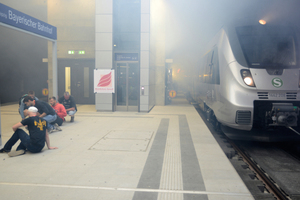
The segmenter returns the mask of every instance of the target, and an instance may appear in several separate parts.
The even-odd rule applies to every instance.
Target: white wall
[[[150,102],[150,97],[149,99],[150,91],[150,79],[149,81],[150,75],[150,0],[141,0],[141,34],[140,39],[141,37],[140,46],[140,89],[143,85],[144,89],[144,94],[143,96],[141,92],[140,94],[140,112],[148,112],[151,107],[149,106]]]

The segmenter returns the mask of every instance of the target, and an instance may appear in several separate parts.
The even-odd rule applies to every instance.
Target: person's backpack
[[[20,106],[23,100],[27,95],[28,97],[28,94],[24,94],[23,96],[19,98],[19,106]]]

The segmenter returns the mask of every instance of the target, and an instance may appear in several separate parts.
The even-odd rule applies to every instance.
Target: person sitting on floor
[[[50,141],[47,129],[47,121],[37,116],[38,108],[32,106],[28,108],[28,112],[27,112],[29,117],[16,124],[12,127],[14,133],[11,138],[7,141],[3,148],[0,151],[0,153],[8,153],[9,157],[25,154],[26,150],[27,150],[33,153],[37,153],[41,151],[44,147],[46,142],[48,149],[57,149],[57,147],[51,147],[50,145]],[[16,150],[17,151],[11,151],[12,146],[20,139],[21,141],[19,145]],[[23,126],[27,126],[29,132],[29,136],[24,130],[18,128]]]

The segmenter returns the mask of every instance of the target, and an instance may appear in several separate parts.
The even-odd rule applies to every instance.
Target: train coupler
[[[288,127],[297,126],[298,120],[299,111],[299,107],[295,106],[291,103],[272,103],[272,107],[271,111],[267,111],[266,113],[266,117],[270,119],[271,118],[272,123],[268,123],[270,122],[270,120],[266,120],[267,126],[284,126]]]

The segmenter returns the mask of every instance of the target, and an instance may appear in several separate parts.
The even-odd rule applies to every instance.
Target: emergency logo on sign
[[[112,87],[112,82],[111,71],[109,74],[101,75],[99,82],[97,86],[100,87]]]

